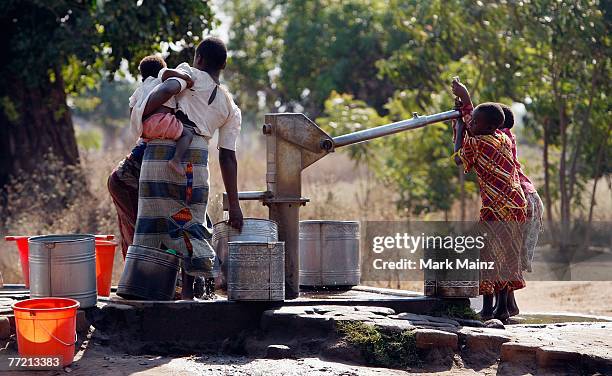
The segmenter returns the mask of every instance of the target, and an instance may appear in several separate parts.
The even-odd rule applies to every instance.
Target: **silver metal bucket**
[[[300,285],[317,287],[328,286],[354,286],[360,283],[360,241],[359,222],[353,221],[308,220],[300,222],[300,235],[299,239],[300,257]]]
[[[156,248],[134,245],[130,245],[126,254],[125,265],[117,289],[117,295],[129,300],[173,300],[175,289],[180,268],[181,258],[178,256]]]
[[[86,234],[75,234],[73,235],[48,235],[32,237],[28,240],[29,246],[30,294],[31,298],[48,297],[58,297],[69,298],[79,301],[81,308],[85,308],[95,306],[97,302],[95,236]]]
[[[479,296],[479,288],[480,274],[477,269],[472,270],[454,269],[424,269],[424,295],[432,297],[453,298],[474,298]],[[428,248],[424,250],[424,260],[432,259],[436,262],[443,262],[447,260],[453,260],[457,258],[457,253],[451,249],[430,249]],[[472,256],[473,260],[479,257]]]
[[[241,241],[261,242],[264,243],[278,241],[278,223],[267,219],[253,218],[245,218],[241,232],[231,227],[225,222],[219,222],[213,226],[212,245],[216,253],[218,262],[214,265],[220,269],[216,276],[216,287],[222,289],[226,289],[228,271],[227,260],[229,252],[228,242]]]
[[[284,242],[253,242],[238,241],[229,243],[229,255],[227,261],[228,266],[227,289],[228,300],[233,301],[283,301],[285,296],[285,275],[284,270],[285,255]]]

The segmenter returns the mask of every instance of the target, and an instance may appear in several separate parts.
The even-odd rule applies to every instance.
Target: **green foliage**
[[[396,186],[400,196],[397,205],[400,210],[408,209],[414,214],[421,214],[440,210],[444,211],[449,210],[456,197],[459,196],[458,171],[450,157],[450,128],[444,124],[434,124],[419,130],[411,131],[348,147],[349,156],[358,163],[366,163],[383,179]],[[351,95],[333,92],[325,104],[324,116],[317,119],[317,123],[333,136],[349,133],[411,117],[411,109],[417,108],[414,92],[401,91],[397,93],[385,106],[390,115],[382,118],[373,108],[369,107],[362,101],[354,99]],[[427,108],[429,112],[437,112],[436,108],[450,107],[450,96],[443,94],[431,98],[434,104]],[[465,187],[468,192],[473,193],[476,189],[474,182],[469,181]]]
[[[76,134],[77,144],[82,148],[86,150],[96,150],[101,148],[102,144],[102,136],[101,132],[97,129],[86,129],[88,130],[77,129]]]
[[[135,88],[135,84],[122,80],[111,81],[103,80],[92,88],[73,98],[73,110],[74,114],[85,119],[96,123],[112,132],[126,125],[129,119],[128,99]]]
[[[232,17],[232,24],[229,30],[230,39],[228,45],[230,53],[226,76],[232,87],[232,91],[243,112],[247,122],[255,123],[258,116],[264,108],[273,108],[278,107],[274,102],[278,100],[279,87],[278,74],[275,70],[281,63],[283,46],[282,35],[287,20],[282,15],[284,11],[284,6],[281,1],[254,0],[232,0],[223,3],[223,10]],[[261,96],[263,103],[259,104]]]
[[[419,1],[400,0],[384,1],[264,1],[246,2],[235,0],[229,12],[233,19],[230,46],[239,46],[234,57],[244,75],[236,73],[236,89],[244,93],[265,92],[267,110],[304,109],[334,135],[410,117],[412,112],[431,113],[449,109],[453,105],[448,90],[451,78],[457,74],[469,87],[475,103],[488,101],[524,103],[528,112],[524,122],[529,136],[540,140],[546,135],[552,163],[546,166],[551,176],[549,191],[551,199],[559,198],[577,204],[586,179],[609,173],[612,167],[609,159],[600,156],[610,149],[609,125],[610,111],[610,13],[603,2],[595,0],[560,0],[497,1],[445,0]],[[457,171],[445,157],[451,151],[450,132],[440,125],[349,148],[349,153],[356,161],[371,164],[381,177],[396,185],[400,193],[399,206],[416,213],[448,209],[457,197]],[[474,181],[467,181],[467,193],[476,192]]]
[[[92,86],[103,72],[110,76],[120,68],[122,60],[127,60],[129,71],[136,75],[139,60],[146,55],[161,51],[160,42],[182,43],[187,46],[197,42],[202,33],[212,27],[213,15],[206,2],[198,0],[185,0],[161,2],[121,1],[77,1],[65,0],[55,1],[33,0],[29,1],[7,0],[0,3],[0,27],[4,36],[11,38],[0,65],[0,78],[18,78],[31,87],[45,84],[50,77],[52,82],[59,79],[54,72],[60,67],[67,92],[73,93]]]
[[[302,109],[313,118],[319,115],[327,99],[333,90],[354,95],[380,111],[393,90],[387,81],[377,78],[376,61],[385,57],[385,15],[389,13],[385,0],[352,0],[346,1],[322,0],[299,0],[290,2],[277,0],[234,0],[225,4],[225,10],[232,19],[229,48],[231,52],[230,82],[236,92],[252,106],[256,103],[258,91],[265,100],[267,109]]]
[[[317,118],[317,123],[332,136],[337,136],[388,123],[388,119],[379,115],[373,108],[368,107],[364,101],[354,99],[352,95],[348,94],[342,94],[332,91],[330,97],[325,101],[324,108],[324,112],[325,116]],[[364,163],[373,166],[380,162],[381,156],[380,142],[376,141],[352,145],[348,147],[348,152],[351,158],[357,163]]]
[[[452,132],[449,126],[443,123],[430,125],[422,129],[406,132],[383,139],[385,149],[393,151],[392,155],[388,157],[381,173],[397,187],[400,197],[397,203],[399,209],[409,209],[415,214],[424,214],[436,211],[448,211],[460,192],[460,188],[458,179],[459,171],[450,157],[452,152],[450,139]],[[421,107],[416,103],[419,94],[415,91],[399,91],[387,104],[391,119],[396,121],[412,117],[412,111]],[[444,93],[436,95],[429,95],[430,106],[425,107],[424,112],[428,114],[438,112],[443,108],[452,108],[450,96]],[[466,192],[473,193],[476,189],[475,184],[470,180],[466,185]]]
[[[302,0],[289,2],[286,9],[287,25],[284,36],[284,53],[281,65],[281,79],[286,100],[300,102],[310,113],[317,115],[325,100],[333,90],[354,95],[380,110],[388,97],[392,92],[392,88],[383,81],[376,79],[376,61],[385,57],[385,37],[387,26],[384,21],[384,17],[389,11],[385,1],[375,0],[354,0],[344,1],[322,0]]]
[[[551,177],[546,184],[549,199],[553,199],[558,192],[560,206],[559,215],[562,226],[559,234],[561,244],[566,243],[573,209],[585,207],[581,194],[586,187],[585,181],[610,171],[611,163],[600,155],[610,144],[610,74],[610,57],[612,53],[610,42],[610,14],[603,1],[563,1],[541,0],[527,6],[513,1],[500,5],[497,11],[490,15],[491,26],[504,41],[506,46],[505,54],[499,54],[506,63],[502,66],[489,64],[484,76],[509,85],[496,85],[508,96],[524,102],[532,120],[527,123],[533,131],[540,133],[549,146],[549,150],[559,150],[558,164],[544,165]]]
[[[480,319],[479,315],[474,311],[468,303],[457,303],[449,301],[443,301],[435,306],[431,313],[434,316],[463,319],[478,320]]]
[[[337,329],[347,342],[358,347],[369,364],[377,366],[403,368],[410,366],[417,366],[421,364],[416,347],[416,341],[415,332],[407,331],[385,333],[370,325],[357,321],[347,321],[337,323]]]
[[[20,120],[20,116],[16,108],[14,101],[8,96],[3,96],[5,97],[0,98],[0,107],[5,115],[7,119],[10,123],[16,124]]]

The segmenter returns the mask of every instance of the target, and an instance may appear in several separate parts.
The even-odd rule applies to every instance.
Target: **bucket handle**
[[[75,339],[73,343],[67,343],[61,340],[52,334],[42,325],[39,326],[51,337],[61,344],[68,347],[69,346],[75,345],[78,341],[78,334],[75,330]]]

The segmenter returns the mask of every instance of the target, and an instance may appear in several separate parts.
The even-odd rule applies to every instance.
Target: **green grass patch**
[[[410,366],[417,366],[421,364],[417,351],[415,333],[408,331],[385,333],[370,325],[357,321],[348,321],[337,323],[338,331],[347,342],[359,348],[367,363],[371,365],[395,368],[404,368]]]
[[[432,310],[431,315],[436,316],[452,318],[466,319],[475,320],[480,320],[479,314],[471,308],[469,304],[450,302],[446,301],[439,304]]]

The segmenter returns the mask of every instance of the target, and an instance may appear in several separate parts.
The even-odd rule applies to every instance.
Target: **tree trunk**
[[[600,178],[599,175],[603,160],[605,160],[604,156],[609,135],[612,128],[612,125],[608,125],[608,128],[606,133],[607,135],[603,140],[598,149],[595,167],[594,172],[594,180],[590,200],[589,210],[585,236],[584,246],[587,250],[590,245],[591,226],[593,218],[594,208],[596,204],[595,198],[597,189],[598,182]]]
[[[543,157],[544,179],[544,192],[546,207],[546,215],[549,226],[550,231],[554,231],[553,222],[552,205],[552,201],[550,189],[549,157],[549,121],[545,120],[543,129],[544,133]]]
[[[588,103],[586,111],[582,116],[583,122],[582,126],[578,129],[574,148],[570,164],[568,183],[568,190],[569,202],[573,199],[575,191],[577,171],[578,159],[581,153],[581,148],[585,139],[585,135],[591,133],[586,131],[591,129],[591,125],[590,117],[592,110],[594,97],[598,94],[599,88],[598,84],[599,80],[599,73],[604,64],[600,64],[597,69],[593,72],[591,79],[591,85],[588,97]]]
[[[54,82],[48,78],[42,80],[43,83],[36,87],[28,87],[22,82],[16,79],[8,80],[5,90],[10,96],[3,98],[5,110],[0,112],[0,188],[9,182],[9,177],[17,173],[29,173],[42,163],[45,163],[44,156],[50,151],[67,164],[78,164],[79,160],[78,150],[69,108],[66,103],[66,97],[61,73],[56,69]],[[5,107],[8,100],[15,111],[11,114]]]

